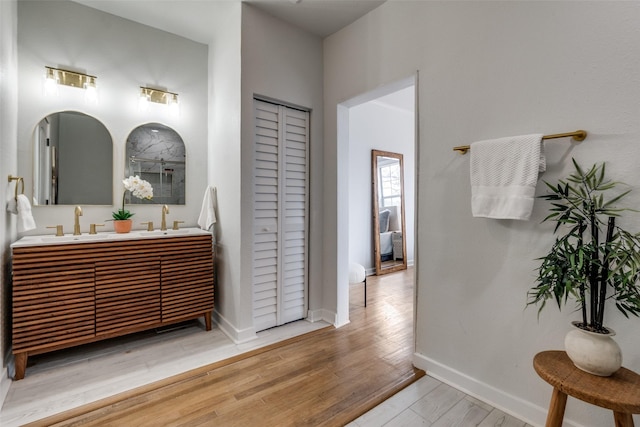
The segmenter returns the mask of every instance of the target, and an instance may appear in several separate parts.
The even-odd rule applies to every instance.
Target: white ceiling
[[[295,0],[243,0],[247,3],[251,4],[284,21],[306,30],[323,38],[343,28],[382,4],[386,0],[300,0],[297,4]]]
[[[128,19],[188,38],[203,43],[208,43],[210,39],[211,16],[216,14],[216,3],[226,1],[241,1],[238,0],[78,0],[73,1]],[[243,0],[246,2],[282,20],[323,38],[341,29],[382,4],[386,0],[298,0]]]

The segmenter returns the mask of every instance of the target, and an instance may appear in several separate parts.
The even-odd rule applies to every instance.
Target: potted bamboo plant
[[[575,328],[568,333],[565,339],[565,347],[568,355],[577,367],[597,375],[609,376],[621,366],[622,360],[619,346],[610,337],[616,333],[604,325],[606,304],[610,299],[625,317],[640,316],[640,236],[625,230],[616,224],[616,219],[624,211],[633,210],[616,206],[631,190],[620,193],[615,189],[620,183],[607,179],[605,175],[605,164],[594,165],[588,170],[582,169],[574,159],[575,172],[555,185],[545,182],[551,193],[540,197],[551,202],[550,214],[542,221],[556,221],[554,235],[560,230],[562,234],[558,235],[548,254],[540,259],[536,286],[529,290],[527,305],[537,305],[539,314],[547,301],[553,299],[560,309],[571,299],[575,299],[582,319],[571,323]],[[583,354],[588,350],[593,350],[596,354]]]

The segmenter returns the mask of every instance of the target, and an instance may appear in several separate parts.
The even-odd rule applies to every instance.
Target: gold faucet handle
[[[45,228],[51,228],[51,229],[55,228],[56,230],[56,236],[64,236],[63,227],[63,225],[57,225],[55,226],[48,226]]]
[[[175,220],[177,221],[173,221],[173,225],[172,229],[175,230],[179,230],[179,224],[184,223],[184,221],[179,221]]]
[[[89,234],[97,234],[96,229],[96,227],[100,226],[104,226],[104,224],[90,224],[90,229]]]
[[[147,225],[147,231],[154,231],[154,226],[152,221],[148,221],[150,222],[143,222],[140,224]]]

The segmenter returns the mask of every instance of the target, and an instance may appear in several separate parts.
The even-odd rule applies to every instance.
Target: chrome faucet
[[[170,213],[169,212],[169,208],[168,205],[164,204],[162,208],[162,213],[161,226],[160,230],[165,231],[167,230],[166,221],[166,214]]]
[[[81,235],[79,219],[79,217],[83,215],[82,209],[80,206],[76,206],[74,210],[74,228],[73,235]]]

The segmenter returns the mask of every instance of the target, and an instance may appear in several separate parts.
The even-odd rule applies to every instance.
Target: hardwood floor
[[[407,271],[378,277],[369,277],[367,281],[368,307],[364,307],[362,285],[352,285],[350,296],[350,324],[338,329],[326,328],[219,362],[37,421],[29,425],[83,425],[118,426],[221,425],[225,426],[286,425],[338,426],[346,424],[422,376],[424,372],[414,369],[411,364],[413,348],[413,269]]]

